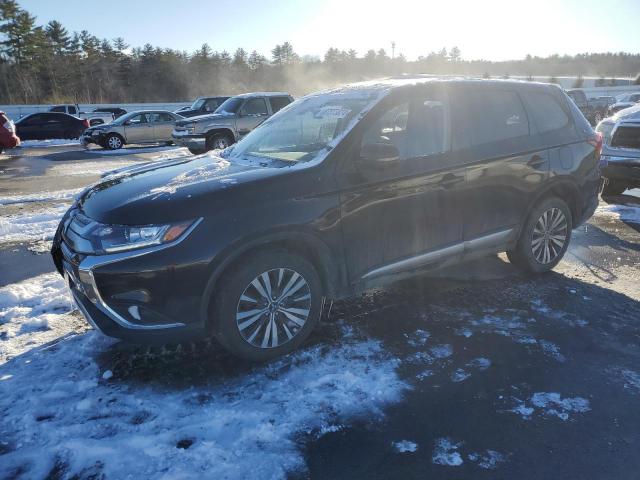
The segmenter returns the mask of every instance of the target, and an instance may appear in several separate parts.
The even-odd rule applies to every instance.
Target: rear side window
[[[615,131],[611,140],[611,147],[638,149],[640,148],[640,126],[619,126]]]
[[[275,113],[286,106],[290,103],[290,99],[287,97],[270,97],[269,99],[273,113]]]
[[[247,115],[268,115],[266,103],[264,98],[251,98],[245,102],[242,108],[242,114]]]
[[[522,95],[532,119],[536,126],[539,133],[545,133],[562,129],[568,125],[570,121],[569,117],[555,98],[547,93],[535,92],[524,92]]]
[[[73,115],[77,114],[77,110],[75,106],[70,106],[68,110],[68,113]]]
[[[527,116],[519,96],[515,92],[506,90],[488,90],[474,92],[468,95],[466,100],[473,119],[470,129],[472,145],[477,146],[515,138],[529,135],[529,126]]]
[[[51,108],[50,112],[61,112],[65,113],[66,112],[66,108],[63,106],[58,106]]]

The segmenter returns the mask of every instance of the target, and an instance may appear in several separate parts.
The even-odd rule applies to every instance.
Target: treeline
[[[297,95],[347,82],[403,73],[461,74],[490,77],[527,76],[548,76],[551,81],[558,76],[578,76],[597,75],[604,86],[615,76],[635,77],[640,70],[640,54],[621,53],[554,55],[544,58],[527,56],[521,60],[498,62],[479,60],[464,60],[458,47],[433,52],[409,62],[401,53],[392,59],[384,49],[370,50],[360,57],[354,49],[347,51],[329,48],[323,58],[300,56],[289,42],[274,47],[269,59],[254,50],[250,52],[239,47],[234,53],[215,51],[207,43],[193,53],[155,47],[149,44],[141,48],[131,48],[123,38],[100,39],[86,31],[70,33],[60,22],[52,21],[45,25],[37,25],[35,17],[20,7],[16,0],[0,0],[0,103],[118,103],[186,101],[199,95],[228,94],[261,90],[285,90]]]

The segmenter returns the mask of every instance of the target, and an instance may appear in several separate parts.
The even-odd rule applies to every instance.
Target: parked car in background
[[[607,112],[608,106],[606,102],[594,100],[589,100],[583,90],[577,89],[567,90],[567,95],[571,98],[583,114],[592,125],[597,125],[601,120],[607,116]]]
[[[622,193],[627,189],[640,188],[640,105],[620,111],[612,117],[602,120],[595,130],[602,134],[604,143],[601,157],[602,167],[602,176],[607,180],[603,189],[603,195],[617,195]]]
[[[100,107],[93,110],[94,113],[110,113],[112,114],[114,119],[115,119],[127,113],[128,112],[124,109],[119,107]]]
[[[351,85],[301,98],[226,150],[218,160],[209,156],[157,164],[111,177],[86,189],[63,218],[53,241],[52,255],[57,269],[68,280],[72,294],[87,319],[106,334],[136,342],[172,342],[212,335],[232,353],[253,360],[265,360],[293,351],[308,337],[320,318],[325,300],[347,296],[371,287],[470,258],[506,251],[510,260],[524,271],[537,274],[551,270],[565,254],[573,231],[590,217],[598,204],[600,139],[577,108],[557,86],[519,82],[420,78],[411,83],[405,78]],[[240,113],[244,102],[272,96],[236,97]]]
[[[230,97],[226,96],[214,96],[212,97],[200,97],[196,99],[190,107],[184,107],[175,112],[184,117],[191,117],[213,113],[225,101]]]
[[[609,116],[614,114],[622,110],[633,106],[640,102],[640,92],[634,92],[636,93],[627,94],[619,97],[617,102],[609,106],[607,112]]]
[[[25,116],[15,122],[16,129],[16,133],[22,141],[29,140],[71,139],[76,139],[80,137],[85,129],[89,127],[89,120],[85,119],[81,119],[72,115],[64,113],[42,112]]]
[[[162,143],[171,144],[172,140],[171,134],[176,121],[183,118],[175,113],[163,110],[142,110],[128,113],[105,125],[97,125],[86,130],[82,136],[82,143],[86,146],[93,143],[107,149],[116,150],[127,144]]]
[[[293,97],[286,93],[278,92],[260,92],[258,93],[249,93],[229,98],[218,108],[214,114],[196,117],[176,122],[172,137],[175,143],[186,147],[194,154],[201,153],[215,149],[223,149],[234,143],[258,126],[265,120],[293,101]]]
[[[81,112],[77,104],[67,104],[63,105],[58,105],[52,106],[49,110],[49,112],[65,113],[83,119],[88,119],[90,126],[111,122],[114,118],[113,114],[109,112]]]
[[[13,122],[6,116],[5,112],[0,111],[0,154],[4,152],[2,151],[7,148],[13,148],[20,145],[20,139],[16,136],[15,131],[15,126]]]

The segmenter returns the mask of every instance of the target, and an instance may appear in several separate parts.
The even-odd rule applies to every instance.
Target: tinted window
[[[529,135],[529,127],[527,117],[521,101],[515,92],[504,90],[488,90],[484,91],[478,91],[466,96],[472,120],[469,131],[473,145],[481,145],[519,137]]]
[[[242,108],[242,113],[246,115],[268,115],[266,103],[264,98],[251,98],[245,102]]]
[[[270,97],[269,99],[271,106],[272,112],[275,113],[286,106],[287,105],[291,102],[289,98],[287,97]]]
[[[66,110],[64,106],[57,106],[50,109],[51,112],[62,112],[62,113],[66,112]]]
[[[445,152],[449,147],[449,106],[444,96],[438,95],[430,95],[428,96],[421,96],[393,107],[386,111],[365,134],[363,138],[363,143],[392,143],[398,150],[401,158],[413,158],[427,156]]]
[[[151,117],[151,121],[160,123],[163,122],[172,122],[175,120],[174,119],[170,114],[162,112],[157,112],[159,113],[154,113],[150,115]]]
[[[73,115],[77,114],[77,108],[74,106],[70,106],[68,109],[68,113]]]
[[[631,148],[636,149],[640,148],[640,127],[636,126],[619,126],[615,131],[611,143],[611,147]]]
[[[533,92],[524,92],[522,97],[526,104],[533,121],[535,124],[539,133],[544,133],[561,129],[569,124],[569,117],[555,98],[547,93]]]

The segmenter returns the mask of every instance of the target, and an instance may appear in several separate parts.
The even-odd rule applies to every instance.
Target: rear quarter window
[[[563,129],[570,123],[570,118],[556,99],[550,94],[539,92],[523,92],[521,95],[534,122],[540,134]]]
[[[292,101],[287,97],[270,97],[269,100],[271,105],[272,111],[274,114],[289,104]]]

